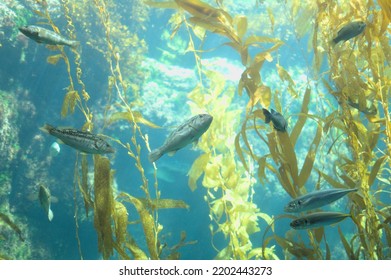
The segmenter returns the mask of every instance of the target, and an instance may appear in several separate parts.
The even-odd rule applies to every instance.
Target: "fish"
[[[377,113],[377,109],[376,107],[371,101],[367,100],[365,108],[361,110],[359,104],[360,103],[356,103],[350,100],[348,100],[348,104],[352,107],[367,115],[376,115]]]
[[[150,162],[154,162],[166,153],[170,155],[176,154],[175,152],[191,143],[197,142],[200,137],[207,131],[210,126],[213,119],[212,115],[206,114],[199,114],[194,116],[182,124],[174,130],[169,135],[162,146],[150,152],[148,158]]]
[[[101,137],[95,134],[74,129],[70,128],[63,128],[65,129],[56,128],[46,123],[45,126],[39,129],[44,132],[52,135],[58,138],[61,142],[78,150],[84,153],[89,154],[100,154],[113,153],[114,149]]]
[[[270,113],[267,109],[263,108],[263,113],[265,116],[265,123],[269,123],[271,120],[274,128],[278,131],[282,132],[286,132],[287,127],[287,123],[283,116],[279,113],[272,109],[271,108]]]
[[[336,37],[332,40],[333,44],[337,44],[341,41],[346,41],[359,35],[365,30],[366,24],[362,21],[355,21],[357,22],[352,22],[347,24],[341,28],[338,32]]]
[[[51,45],[63,45],[68,46],[72,48],[76,48],[80,45],[80,41],[70,40],[59,34],[53,31],[44,28],[39,26],[31,25],[27,25],[18,28],[21,33],[39,43],[41,43]]]
[[[343,220],[348,217],[351,217],[351,214],[347,214],[338,212],[316,212],[314,213],[308,214],[306,215],[293,220],[290,224],[290,226],[294,229],[298,230],[305,229],[317,228],[337,223]]]
[[[39,200],[41,205],[48,217],[48,221],[52,221],[54,215],[51,209],[51,197],[50,192],[48,188],[41,184],[40,186],[39,184]]]
[[[341,198],[350,192],[354,192],[359,189],[355,188],[353,189],[328,189],[319,191],[315,191],[304,195],[297,198],[291,201],[284,207],[284,211],[287,212],[294,213],[311,210],[317,208],[318,208],[331,203]]]

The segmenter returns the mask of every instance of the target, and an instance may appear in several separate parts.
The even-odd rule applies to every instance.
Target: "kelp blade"
[[[104,259],[108,259],[113,253],[113,240],[112,235],[111,220],[114,204],[111,183],[111,178],[110,161],[105,157],[98,155],[94,156],[94,192],[95,196],[94,205],[94,223],[98,236],[98,249],[102,254]]]

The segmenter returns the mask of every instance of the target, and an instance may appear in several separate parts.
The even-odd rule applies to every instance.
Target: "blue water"
[[[77,152],[72,148],[61,144],[61,153],[49,160],[49,148],[56,138],[42,133],[38,128],[47,123],[57,126],[81,128],[85,120],[79,109],[62,119],[60,113],[64,97],[69,84],[65,64],[61,60],[56,66],[46,63],[47,56],[56,53],[31,40],[13,35],[13,39],[1,37],[0,58],[0,90],[14,94],[19,104],[17,122],[19,153],[13,161],[10,170],[12,187],[9,197],[10,210],[25,227],[28,232],[26,244],[33,248],[26,258],[39,259],[100,259],[92,210],[86,218],[80,191],[74,188],[74,170]],[[170,248],[179,242],[181,230],[186,232],[186,242],[197,241],[179,249],[180,259],[214,259],[217,253],[211,242],[209,210],[204,199],[206,192],[201,183],[202,177],[198,182],[198,188],[193,192],[189,189],[187,173],[195,159],[200,155],[201,151],[188,146],[171,157],[165,155],[157,163],[166,177],[158,181],[161,197],[182,200],[189,205],[190,209],[163,209],[158,212],[159,222],[164,228],[160,235],[160,242]],[[99,52],[89,46],[82,36],[77,38],[81,43],[82,78],[91,97],[88,104],[96,117],[96,133],[106,134],[125,143],[129,142],[133,131],[125,121],[103,129],[102,115],[107,102],[107,80],[109,74],[106,61]],[[296,78],[301,74],[312,79],[311,64],[313,53],[307,53],[308,37],[297,40],[289,37],[272,62],[266,62],[261,71],[262,80],[274,91],[282,87],[270,76],[277,62],[286,69],[292,69]],[[115,171],[115,183],[119,192],[126,192],[135,197],[145,197],[144,192],[140,188],[142,181],[132,159],[120,145],[112,143],[117,153],[108,156]],[[169,28],[167,24],[173,10],[162,12],[151,9],[145,32],[138,30],[138,36],[146,41],[149,50],[144,55],[159,62],[163,49],[168,49],[167,42],[159,35]],[[254,202],[262,212],[275,217],[283,214],[283,206],[291,199],[281,188],[277,180],[273,179],[264,185],[257,182],[254,186]],[[144,116],[164,129],[154,129],[141,125],[144,134],[148,134],[151,149],[162,145],[166,137],[173,128],[187,119],[188,115],[167,113],[166,118],[159,118],[154,114]],[[226,38],[208,32],[203,49],[219,48],[202,54],[202,59],[222,58],[241,67],[239,55],[231,48],[222,44],[227,42]],[[36,185],[43,183],[49,187],[55,200],[52,204],[55,219],[49,222],[36,197]],[[327,239],[335,259],[347,259],[344,249],[338,249],[339,239],[337,227],[326,227]],[[174,66],[195,70],[195,56],[189,52],[178,56],[171,62]],[[146,149],[139,137],[138,142],[142,145],[141,160],[149,181],[150,193],[154,196],[152,165],[148,162]],[[147,251],[143,230],[140,223],[128,227],[129,232],[143,250]],[[288,218],[282,218],[275,221],[275,233],[281,237],[290,230]],[[282,105],[289,109],[282,113],[287,117],[291,112],[300,113],[301,102],[291,102],[284,96]],[[267,224],[259,220],[261,231],[251,236],[253,248],[261,246]],[[349,212],[349,201],[345,197],[335,206],[325,207],[326,210]],[[227,240],[220,232],[213,237],[213,245],[220,250],[227,246]],[[357,232],[354,224],[349,218],[339,225],[344,232],[351,234]],[[130,221],[138,220],[138,214],[132,205],[126,204]],[[234,104],[246,104],[247,99],[245,92],[241,98],[235,92]],[[189,113],[180,101],[171,100],[175,109]],[[66,22],[61,18],[54,22],[65,33]],[[269,245],[277,245],[276,254],[284,259],[284,252],[273,240]],[[18,26],[1,26],[9,36]],[[267,152],[266,144],[259,140],[255,148]],[[74,69],[73,54],[69,48],[64,48]],[[317,180],[312,178],[306,189],[312,191]],[[36,24],[41,20],[36,16],[32,16],[27,23]],[[176,36],[187,38],[186,30],[182,27]],[[123,15],[125,24],[132,26],[132,20]],[[89,155],[89,170],[93,172],[93,160]],[[100,22],[96,16],[90,15],[91,22]],[[78,250],[77,234],[80,240],[82,256]],[[258,6],[256,12],[261,13],[266,11],[262,6]],[[140,91],[140,96],[148,90],[145,84]],[[130,1],[114,1],[119,5],[125,5]],[[189,89],[193,88],[197,82],[196,75]],[[389,200],[390,196],[383,192],[382,199]],[[297,116],[291,115],[291,125],[296,121]],[[84,28],[76,20],[76,30]],[[323,63],[321,72],[327,70],[327,63]],[[337,107],[336,101],[331,97],[329,102]],[[162,258],[168,256],[168,250],[163,250]],[[314,103],[310,107],[315,111],[319,105]],[[264,35],[261,30],[256,30],[253,34]],[[156,103],[162,97],[156,92]],[[78,214],[76,230],[75,210]],[[296,151],[304,148],[298,144]],[[22,52],[26,61],[21,62]],[[103,36],[103,30],[95,30]],[[225,65],[217,65],[223,70]],[[201,41],[196,40],[197,48]],[[235,87],[238,81],[231,82]],[[31,9],[25,2],[26,9]],[[267,235],[272,235],[269,229]],[[163,82],[157,79],[156,83]]]

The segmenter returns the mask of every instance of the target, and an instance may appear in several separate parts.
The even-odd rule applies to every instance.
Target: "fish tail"
[[[263,108],[263,113],[265,117],[265,123],[269,123],[271,120],[271,114],[267,109]]]
[[[163,154],[161,150],[162,149],[156,149],[151,152],[150,153],[148,157],[148,158],[151,163],[154,162],[160,158]]]
[[[48,124],[43,125],[45,126],[39,128],[40,130],[46,133],[51,134],[51,132],[54,128],[54,127]]]
[[[71,41],[69,45],[71,48],[76,48],[80,46],[80,42],[78,41]]]
[[[52,220],[54,216],[54,215],[51,209],[49,207],[48,213],[48,217],[49,221],[53,221]]]

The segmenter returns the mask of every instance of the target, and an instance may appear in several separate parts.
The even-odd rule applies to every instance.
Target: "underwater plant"
[[[186,229],[180,230],[178,244],[166,246],[161,234],[168,230],[158,215],[162,209],[189,209],[186,199],[165,198],[157,174],[160,163],[144,163],[150,149],[148,132],[161,127],[149,119],[143,100],[143,83],[146,78],[143,67],[148,46],[141,33],[147,30],[150,13],[156,9],[170,12],[162,38],[174,38],[172,49],[184,51],[178,54],[191,56],[197,84],[187,95],[187,106],[192,115],[208,112],[214,119],[209,128],[199,139],[197,146],[201,152],[192,163],[188,173],[188,185],[193,192],[202,185],[204,204],[208,208],[210,236],[216,259],[327,259],[338,258],[361,259],[390,259],[391,238],[389,197],[390,187],[391,125],[389,111],[391,80],[391,55],[390,38],[391,4],[387,1],[342,0],[338,1],[322,0],[252,1],[257,10],[244,15],[233,0],[203,1],[199,0],[135,1],[125,3],[108,0],[81,1],[60,0],[61,14],[55,17],[47,2],[36,0],[35,16],[54,32],[72,40],[80,40],[82,46],[70,49],[55,45],[49,47],[48,63],[57,66],[64,62],[67,85],[59,115],[69,121],[74,114],[84,118],[80,129],[85,132],[112,130],[122,123],[124,141],[115,136],[101,136],[119,146],[117,152],[128,156],[129,166],[137,175],[128,186],[117,187],[115,182],[114,157],[78,153],[74,164],[73,185],[74,215],[79,254],[83,258],[79,223],[83,214],[78,211],[82,206],[88,219],[93,214],[93,225],[97,235],[97,249],[104,259],[180,259],[180,248],[197,243],[187,240]],[[282,221],[286,219],[299,220],[301,216],[272,212],[257,201],[256,197],[297,199],[314,190],[321,190],[325,185],[336,189],[357,191],[346,194],[347,213],[338,213],[338,220],[353,224],[354,232],[346,232],[341,222],[337,228],[319,227],[302,230],[284,229]],[[240,75],[233,85],[217,70],[211,70],[204,64],[205,56],[217,55],[215,51],[225,48],[242,66]],[[333,42],[340,30],[350,22],[365,22],[365,29],[353,33],[337,44]],[[95,82],[103,89],[104,98],[90,90],[91,85],[86,77],[93,67],[106,78]],[[346,254],[338,256],[331,248],[328,237],[335,233]],[[1,211],[0,219],[22,239],[20,226]],[[96,67],[84,64],[82,48],[96,55]],[[269,122],[268,111],[283,119],[284,123]],[[152,178],[146,175],[145,164],[153,166]],[[66,25],[65,33],[57,25],[59,16]],[[93,181],[88,175],[93,168]],[[290,65],[288,59],[294,60],[296,65]],[[314,217],[329,217],[323,213]]]

